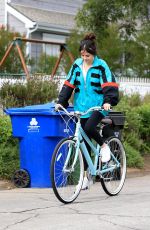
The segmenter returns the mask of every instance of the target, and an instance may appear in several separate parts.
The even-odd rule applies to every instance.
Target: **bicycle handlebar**
[[[88,114],[89,112],[96,111],[100,111],[98,110],[102,111],[105,109],[101,106],[96,106],[89,109],[85,112],[76,111],[74,112],[69,112],[60,104],[58,104],[59,108],[60,108],[69,116],[72,115],[77,116],[75,115],[82,116]],[[57,110],[60,111],[59,109]]]

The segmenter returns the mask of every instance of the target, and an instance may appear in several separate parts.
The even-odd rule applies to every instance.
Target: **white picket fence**
[[[147,95],[145,94],[150,94],[150,78],[131,78],[123,77],[119,77],[118,76],[117,81],[119,84],[119,86],[120,90],[124,92],[124,93],[130,95],[128,94],[138,93],[142,96]],[[0,87],[2,86],[4,82],[9,81],[13,83],[18,82],[24,83],[26,82],[25,78],[23,79],[19,79],[3,78],[1,76],[0,81]],[[65,76],[55,76],[54,80],[59,82],[59,88],[60,90],[65,80]],[[45,78],[43,79],[50,79],[50,76],[48,75],[43,77]]]
[[[124,92],[126,94],[130,95],[134,93],[138,93],[142,96],[145,96],[146,94],[150,94],[150,78],[129,78],[123,77],[119,77],[116,79],[119,84],[119,90]],[[60,88],[61,88],[64,82],[65,78],[66,77],[57,77],[54,79],[56,79],[60,80],[59,87]]]
[[[120,90],[124,92],[125,94],[129,94],[138,93],[142,96],[145,96],[146,94],[150,94],[150,78],[132,78],[120,77],[119,79],[118,77],[119,87],[120,85]]]

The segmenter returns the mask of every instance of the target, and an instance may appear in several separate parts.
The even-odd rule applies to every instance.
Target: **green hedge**
[[[0,116],[0,136],[1,134],[0,143],[0,178],[10,179],[12,176],[14,171],[18,168],[19,168],[19,155],[18,144],[18,140],[12,137],[12,131],[10,118],[7,116]]]
[[[145,165],[144,164],[143,157],[141,156],[139,151],[135,149],[132,145],[126,142],[124,142],[124,146],[126,154],[127,159],[127,163],[128,167],[141,168]]]
[[[47,80],[43,80],[42,78],[38,77],[33,77],[25,83],[19,82],[19,81],[14,84],[13,85],[11,81],[6,81],[2,86],[0,90],[0,101],[3,106],[3,108],[14,107],[20,107],[28,105],[42,104],[53,100],[57,98],[58,92],[58,82],[55,82],[49,79]]]
[[[116,107],[115,110],[120,111],[124,111],[126,116],[125,126],[123,132],[123,140],[127,156],[127,165],[130,167],[135,167],[142,168],[143,166],[143,156],[146,154],[150,154],[150,123],[150,95],[147,95],[143,98],[140,97],[139,94],[134,94],[130,96],[126,96],[122,95],[119,103]]]
[[[138,108],[138,112],[141,118],[140,127],[140,138],[144,140],[144,141],[143,145],[147,148],[144,151],[145,154],[145,151],[150,153],[150,102],[149,104],[145,103],[147,104],[144,104]]]

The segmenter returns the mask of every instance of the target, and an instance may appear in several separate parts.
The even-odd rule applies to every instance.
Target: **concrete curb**
[[[9,190],[15,188],[13,184],[12,185],[11,181],[0,180],[0,190]]]
[[[148,168],[147,170],[145,169],[129,168],[127,170],[127,176],[125,177],[129,178],[138,177],[144,176],[148,174],[150,174],[150,170]],[[0,190],[10,190],[16,188],[11,181],[0,180]]]

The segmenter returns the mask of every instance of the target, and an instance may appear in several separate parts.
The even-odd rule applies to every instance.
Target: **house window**
[[[60,45],[50,44],[43,44],[43,52],[47,54],[47,55],[54,56],[59,56],[60,50]],[[60,43],[65,43],[65,41],[66,37],[62,35],[50,34],[43,33],[43,40],[46,41]]]

